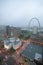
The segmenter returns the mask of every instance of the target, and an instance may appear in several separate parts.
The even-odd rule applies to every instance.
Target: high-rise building
[[[7,26],[6,27],[6,34],[9,35],[11,34],[11,30],[9,25]]]

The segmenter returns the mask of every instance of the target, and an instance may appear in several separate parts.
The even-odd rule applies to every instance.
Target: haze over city
[[[21,26],[27,27],[31,18],[36,17],[38,18],[41,25],[42,27],[43,25],[43,0],[0,0],[0,7],[1,5],[0,14],[0,25],[10,25],[18,27],[23,27]]]
[[[43,0],[0,0],[0,65],[43,65]]]

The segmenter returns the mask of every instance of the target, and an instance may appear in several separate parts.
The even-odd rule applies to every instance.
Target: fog
[[[10,25],[20,27],[24,27],[22,26],[27,27],[31,19],[31,18],[36,17],[38,18],[41,26],[43,26],[43,0],[0,0],[0,25]],[[38,24],[39,23],[35,24],[38,25]],[[35,22],[37,22],[36,20]],[[34,23],[33,22],[33,24],[34,24]]]

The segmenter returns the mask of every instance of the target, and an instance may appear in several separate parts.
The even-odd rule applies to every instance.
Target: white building
[[[20,39],[16,39],[13,37],[10,38],[6,40],[4,40],[4,48],[9,49],[12,47],[14,48],[12,49],[16,49],[20,47],[21,46],[21,42]]]
[[[8,40],[4,40],[4,48],[9,49],[13,46],[12,45],[10,41]]]
[[[11,31],[11,37],[9,39],[5,40],[4,41],[4,48],[9,49],[12,47],[14,48],[12,49],[16,49],[20,47],[21,46],[21,42],[19,38],[15,39],[13,36],[13,33]]]
[[[15,38],[14,37],[10,37],[9,39],[4,40],[4,48],[10,49],[12,47],[15,40]]]
[[[12,37],[8,39],[11,41],[9,42],[14,43],[15,39],[16,38]]]
[[[33,34],[37,34],[38,32],[38,28],[39,27],[35,26],[33,28]]]
[[[12,47],[15,40],[14,36],[13,38],[13,33],[11,31],[11,37],[5,40],[4,41],[4,48],[9,49]]]
[[[13,44],[13,49],[15,49],[15,50],[19,48],[21,46],[21,42],[20,39],[16,39],[14,43]]]

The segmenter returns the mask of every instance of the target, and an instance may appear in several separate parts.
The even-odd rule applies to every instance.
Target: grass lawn
[[[9,51],[10,54],[14,53],[16,51],[12,48],[10,48]]]

